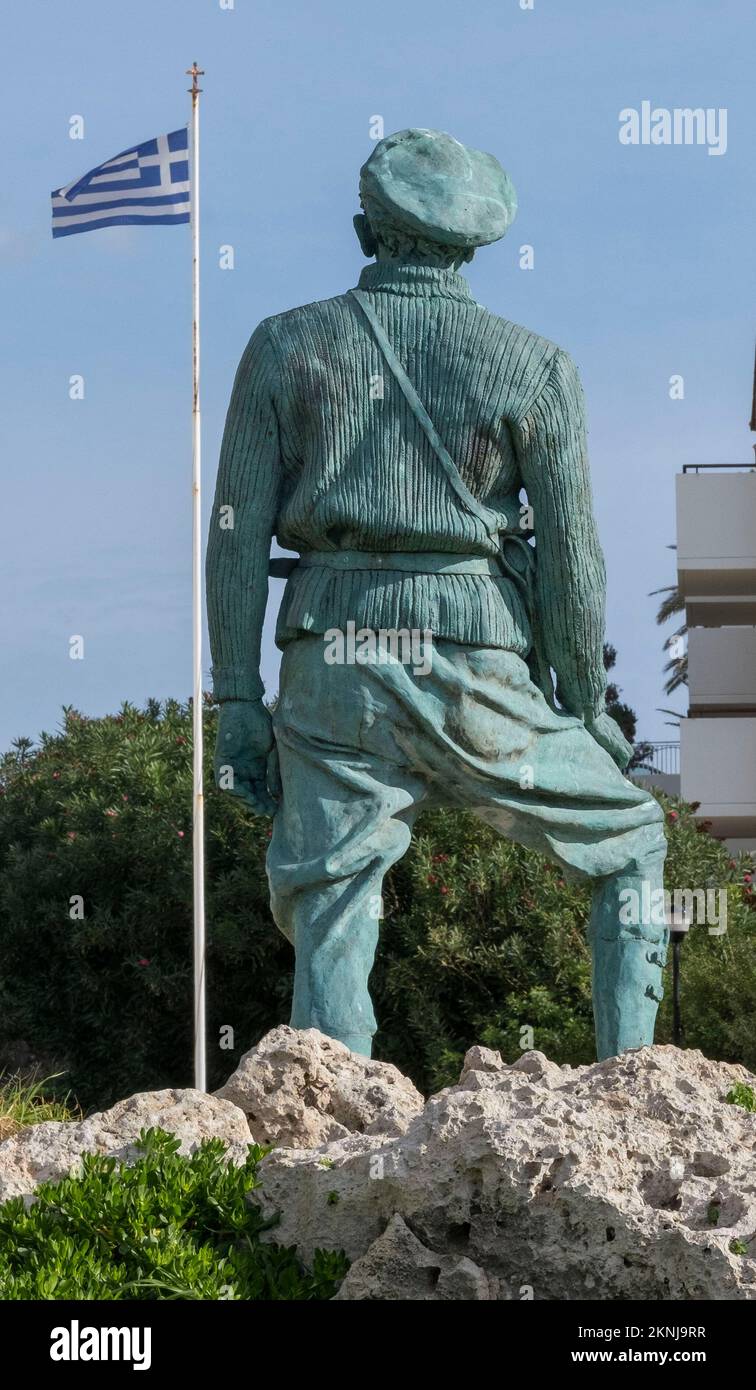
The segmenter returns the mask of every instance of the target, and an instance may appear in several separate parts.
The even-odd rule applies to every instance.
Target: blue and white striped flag
[[[188,128],[183,128],[132,147],[92,170],[73,183],[52,193],[52,234],[54,238],[114,225],[187,223],[190,219],[190,181],[188,155]]]

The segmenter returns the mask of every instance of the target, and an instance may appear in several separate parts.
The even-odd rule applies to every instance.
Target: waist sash
[[[369,552],[346,549],[333,551],[306,552],[300,556],[297,568],[322,567],[340,570],[379,571],[424,574],[456,574],[489,575],[501,578],[502,573],[498,558],[439,552]]]

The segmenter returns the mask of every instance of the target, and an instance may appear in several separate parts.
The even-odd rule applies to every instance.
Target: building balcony
[[[688,639],[688,681],[690,714],[707,714],[724,713],[741,714],[756,713],[756,627],[744,627],[691,628]]]
[[[677,478],[677,563],[679,588],[685,599],[688,626],[714,627],[735,624],[756,625],[756,472],[751,465],[687,466]]]
[[[714,835],[727,841],[732,849],[750,849],[756,842],[756,717],[708,715],[681,720],[681,794],[684,800],[699,802],[697,818],[711,822],[711,830]]]

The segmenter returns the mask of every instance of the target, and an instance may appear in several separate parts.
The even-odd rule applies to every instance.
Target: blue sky
[[[4,301],[3,454],[2,640],[6,659],[0,715],[0,744],[56,726],[64,703],[96,715],[152,695],[186,697],[191,687],[190,570],[190,254],[188,227],[122,228],[52,241],[48,193],[129,145],[180,126],[188,116],[185,69],[195,57],[203,68],[203,437],[207,515],[232,376],[248,335],[262,317],[354,285],[363,262],[352,229],[359,166],[371,152],[370,117],[382,115],[387,133],[413,124],[440,128],[501,158],[517,187],[521,212],[504,242],[480,252],[467,271],[476,299],[555,340],[572,353],[584,375],[597,512],[608,566],[608,637],[619,650],[618,678],[647,738],[664,738],[661,639],[648,591],[674,579],[674,479],[684,462],[750,461],[749,415],[754,333],[753,59],[756,19],[750,0],[533,0],[480,0],[472,6],[388,0],[373,9],[342,0],[239,0],[227,11],[215,0],[133,0],[125,7],[80,0],[74,8],[47,0],[6,13],[4,46],[5,166],[0,241]],[[718,158],[702,147],[622,146],[618,113],[645,100],[659,107],[727,108],[727,151]],[[278,659],[268,624],[263,675],[274,692]],[[219,270],[218,247],[233,244],[235,270]],[[69,377],[84,375],[85,400],[69,400]],[[518,268],[522,243],[535,247],[535,270]],[[669,377],[684,376],[685,399],[669,400]],[[69,139],[70,116],[84,116],[85,140]],[[85,660],[68,658],[71,635],[85,638]]]

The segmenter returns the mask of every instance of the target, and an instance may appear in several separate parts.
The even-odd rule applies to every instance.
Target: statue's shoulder
[[[314,301],[282,311],[263,320],[267,328],[274,336],[309,328],[318,321],[326,321],[338,314],[353,312],[352,306],[348,293]]]
[[[528,328],[503,317],[471,298],[457,303],[457,311],[471,335],[467,346],[507,382],[513,411],[517,414],[527,408],[547,382],[557,357],[571,370],[570,358],[557,344]],[[331,356],[339,343],[349,346],[350,338],[339,331],[345,320],[354,317],[356,307],[348,291],[339,295],[294,307],[265,319],[261,327],[272,341],[273,349],[281,361],[319,355],[318,343],[328,342]]]
[[[559,353],[563,351],[559,345],[530,329],[495,313],[486,307],[476,304],[488,331],[506,347],[507,351],[519,356],[532,356],[535,363],[544,363],[551,360]]]
[[[504,318],[471,298],[460,303],[460,312],[470,316],[493,337],[524,353],[533,352],[539,357],[551,357],[561,350],[556,344],[524,326]],[[349,291],[338,295],[296,306],[269,317],[263,322],[274,334],[290,332],[310,328],[314,323],[327,321],[338,315],[354,315],[354,304]]]
[[[558,344],[531,329],[496,314],[482,306],[477,306],[483,316],[481,337],[489,344],[494,345],[490,354],[500,365],[501,379],[507,381],[512,415],[518,417],[529,411],[555,373],[559,380],[570,381],[577,373],[568,353]]]

